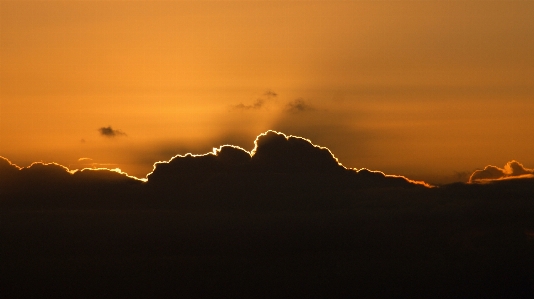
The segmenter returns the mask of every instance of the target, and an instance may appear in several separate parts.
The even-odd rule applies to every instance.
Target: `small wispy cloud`
[[[278,94],[271,90],[267,90],[264,94],[264,96],[269,97],[267,98],[272,98],[277,96]]]
[[[316,109],[304,101],[304,99],[300,98],[297,99],[287,104],[287,110],[290,112],[297,113],[309,111],[313,111]]]
[[[255,109],[259,109],[263,107],[265,103],[265,100],[261,99],[257,99],[252,105],[244,105],[243,103],[233,106],[234,109],[245,110]]]
[[[102,127],[98,129],[98,130],[102,136],[108,137],[111,138],[121,136],[127,136],[127,134],[120,130],[116,129],[114,129],[110,126],[106,127]]]
[[[274,91],[270,90],[267,90],[264,94],[253,103],[249,105],[244,104],[242,103],[232,106],[233,109],[238,110],[255,110],[263,108],[267,103],[268,101],[273,99],[273,98],[277,97],[277,95]]]

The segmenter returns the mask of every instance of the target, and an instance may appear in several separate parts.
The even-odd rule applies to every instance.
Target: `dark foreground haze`
[[[30,297],[115,298],[151,297],[270,298],[282,297],[328,298],[531,298],[534,291],[534,178],[517,162],[510,164],[520,176],[503,179],[485,174],[496,170],[486,168],[471,178],[483,183],[460,183],[434,187],[399,176],[389,176],[377,171],[345,169],[327,149],[315,146],[307,140],[270,131],[257,137],[255,149],[250,153],[234,146],[223,146],[210,154],[177,156],[167,162],[156,163],[153,171],[144,181],[110,170],[87,170],[72,172],[60,165],[38,163],[22,169],[0,158],[0,291],[2,298]]]

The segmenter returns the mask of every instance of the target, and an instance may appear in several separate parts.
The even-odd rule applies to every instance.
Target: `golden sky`
[[[0,154],[23,167],[35,161],[56,162],[75,169],[90,164],[120,169],[141,178],[152,170],[152,163],[189,152],[204,153],[223,144],[234,144],[251,151],[256,136],[269,129],[304,137],[319,145],[328,147],[345,166],[372,169],[435,183],[467,180],[466,174],[487,164],[500,165],[514,159],[532,168],[534,163],[534,1],[170,1],[1,1],[0,6]]]

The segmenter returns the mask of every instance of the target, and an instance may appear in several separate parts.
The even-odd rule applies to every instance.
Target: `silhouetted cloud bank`
[[[341,165],[331,152],[326,148],[314,145],[306,139],[273,131],[269,131],[258,136],[254,142],[255,146],[250,153],[241,148],[228,145],[222,146],[211,153],[200,155],[179,155],[166,162],[159,162],[154,165],[154,170],[148,176],[148,187],[158,191],[163,197],[178,194],[186,194],[186,199],[197,198],[199,204],[209,207],[276,207],[281,208],[285,206],[301,207],[337,206],[336,194],[364,189],[395,188],[405,189],[424,188],[425,183],[412,181],[400,176],[387,176],[380,172],[375,172],[364,169],[360,170],[348,169]],[[199,203],[205,199],[214,200],[209,203]],[[327,194],[333,195],[329,200]]]
[[[191,298],[275,298],[282,297],[315,298],[530,298],[534,290],[534,179],[529,177],[532,171],[513,161],[503,168],[489,167],[472,175],[472,182],[485,181],[483,185],[458,183],[431,188],[423,183],[363,168],[358,170],[345,168],[328,149],[315,145],[305,138],[269,131],[258,135],[250,152],[236,146],[224,145],[202,155],[176,155],[168,161],[154,163],[154,170],[143,181],[116,169],[92,169],[72,170],[55,163],[35,163],[22,168],[0,156],[0,271],[2,296],[8,298],[63,297],[71,298],[136,297],[173,298],[179,296]]]
[[[46,208],[97,208],[106,209],[141,208],[246,209],[266,210],[295,209],[335,209],[352,207],[360,201],[381,198],[396,198],[400,200],[456,194],[461,198],[471,196],[491,198],[513,193],[522,198],[530,195],[534,172],[516,161],[511,161],[503,168],[489,166],[472,174],[468,182],[492,185],[478,190],[476,186],[456,184],[435,188],[423,182],[414,181],[402,176],[385,174],[379,171],[372,171],[364,168],[352,169],[344,167],[328,148],[314,145],[310,140],[273,131],[266,131],[255,139],[253,148],[250,152],[237,146],[223,145],[209,153],[198,155],[190,154],[173,156],[169,161],[156,162],[152,172],[148,174],[146,179],[139,179],[117,169],[96,168],[72,170],[55,163],[34,163],[27,167],[18,167],[5,158],[0,158],[0,206],[7,208],[37,209]],[[522,178],[523,183],[514,183],[512,192],[509,188],[513,178]]]
[[[72,170],[55,163],[34,163],[28,167],[20,168],[3,157],[0,169],[2,192],[5,196],[4,206],[31,206],[31,201],[39,202],[36,206],[59,207],[63,205],[70,207],[96,206],[90,200],[97,200],[105,205],[116,206],[121,202],[124,206],[181,207],[226,208],[240,208],[329,207],[338,206],[342,203],[336,197],[341,193],[349,194],[358,190],[391,188],[402,189],[424,188],[429,186],[421,182],[415,182],[401,176],[389,176],[377,171],[348,169],[343,166],[328,149],[313,144],[306,139],[273,131],[269,131],[258,136],[254,142],[254,147],[251,153],[237,146],[225,145],[203,155],[178,155],[166,162],[155,162],[153,171],[147,175],[147,179],[138,179],[116,169],[92,169]]]

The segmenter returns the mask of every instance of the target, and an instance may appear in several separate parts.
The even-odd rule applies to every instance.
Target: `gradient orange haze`
[[[328,147],[345,166],[372,169],[435,183],[467,180],[466,174],[485,164],[499,165],[514,159],[533,166],[534,101],[534,5],[531,1],[0,1],[0,155],[23,167],[35,161],[56,162],[74,169],[90,163],[99,166],[120,169],[142,178],[151,170],[154,162],[189,152],[203,154],[223,144],[233,144],[251,151],[256,135],[271,129],[308,138],[315,144]],[[104,136],[99,129],[109,127],[126,135]]]

